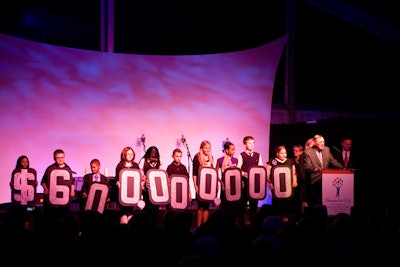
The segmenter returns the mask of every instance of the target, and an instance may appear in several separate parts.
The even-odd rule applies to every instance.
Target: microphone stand
[[[142,134],[141,141],[143,146],[144,152],[145,153],[146,153],[145,138],[144,134]]]
[[[187,156],[188,160],[187,169],[189,177],[188,176],[189,180],[191,176],[191,170],[190,166],[192,161],[193,163],[193,160],[190,152],[189,147],[186,141],[186,139],[182,134],[181,139],[181,143],[186,147],[187,151]],[[192,205],[192,201],[191,200],[189,204],[190,206]]]
[[[187,150],[188,164],[188,172],[190,175],[190,162],[194,161],[193,160],[192,157],[190,153],[189,147],[187,143],[185,138],[182,138],[182,142],[184,146],[185,146]]]

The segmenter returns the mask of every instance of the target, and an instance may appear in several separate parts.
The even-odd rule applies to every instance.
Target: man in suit
[[[351,137],[348,136],[341,139],[341,148],[332,147],[332,154],[338,162],[344,165],[344,168],[350,170],[354,172],[354,200],[356,205],[363,204],[363,199],[365,199],[367,193],[366,191],[366,186],[365,182],[362,178],[366,174],[362,174],[363,169],[365,172],[365,168],[361,168],[359,166],[360,161],[359,158],[361,155],[357,154],[357,151],[353,151],[352,147],[353,143]],[[347,160],[347,164],[345,163]]]
[[[350,137],[344,137],[341,141],[341,149],[339,149],[335,147],[333,147],[332,154],[337,161],[343,165],[345,169],[355,169],[354,164],[354,163],[351,151],[352,145],[352,138]]]
[[[310,191],[309,201],[309,205],[313,206],[317,204],[322,204],[322,170],[330,168],[342,169],[345,167],[335,159],[331,153],[330,148],[325,145],[325,141],[322,135],[318,134],[314,136],[314,143],[313,147],[304,151],[304,166],[306,173],[310,174],[311,183],[309,193]]]

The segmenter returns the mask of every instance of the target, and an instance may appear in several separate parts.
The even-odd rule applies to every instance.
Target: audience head
[[[262,231],[263,235],[272,236],[278,235],[280,231],[282,231],[285,225],[285,224],[281,218],[280,216],[275,215],[271,215],[269,216],[268,216],[264,219],[262,227]]]

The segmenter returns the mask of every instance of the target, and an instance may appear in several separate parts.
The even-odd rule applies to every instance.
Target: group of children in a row
[[[200,167],[212,167],[222,174],[227,168],[236,167],[240,169],[242,174],[242,199],[237,203],[222,203],[221,206],[227,208],[243,227],[245,222],[245,217],[246,207],[249,202],[250,208],[250,219],[257,211],[258,200],[249,199],[246,192],[247,188],[248,168],[253,165],[258,165],[262,166],[263,162],[260,154],[254,151],[254,138],[251,136],[247,136],[242,139],[246,149],[236,157],[234,157],[235,149],[235,145],[228,141],[224,144],[224,149],[225,155],[215,161],[211,152],[211,144],[208,140],[203,140],[200,145],[199,151],[193,158],[192,178],[197,200],[197,212],[196,210],[197,221],[196,225],[199,226],[207,221],[211,202],[205,201],[201,201],[198,197],[198,176]],[[54,163],[47,167],[40,183],[43,188],[43,209],[50,209],[58,204],[69,203],[70,198],[75,196],[75,191],[71,168],[65,162],[65,154],[62,149],[58,149],[53,152]],[[135,153],[132,147],[128,146],[121,151],[120,160],[116,167],[116,176],[114,180],[116,188],[120,188],[121,184],[119,179],[121,170],[132,169],[139,169],[141,173],[142,193],[142,198],[146,206],[154,206],[157,211],[160,208],[149,200],[149,180],[145,178],[148,170],[160,168],[160,155],[157,147],[152,146],[147,149],[145,155],[141,158],[139,162],[135,162]],[[93,183],[104,183],[109,184],[107,177],[100,172],[101,164],[99,159],[91,159],[90,164],[91,172],[84,175],[81,191],[81,198],[85,200],[88,196],[90,188]],[[12,190],[12,198],[13,202],[19,200],[18,195],[18,184],[21,178],[21,170],[26,169],[30,172],[35,173],[34,177],[36,178],[36,171],[29,166],[29,160],[27,156],[23,155],[18,158],[15,170],[13,170],[10,185]],[[172,162],[167,166],[166,171],[169,176],[176,174],[187,176],[189,180],[190,175],[186,166],[181,163],[182,157],[182,152],[178,147],[172,151]],[[49,194],[50,188],[54,183],[52,171],[56,169],[60,177],[66,175],[71,181],[69,189],[69,195],[63,194]],[[121,213],[121,223],[127,223],[133,214],[135,207],[120,205]],[[33,183],[28,181],[26,185],[36,187],[39,183],[33,178]],[[222,190],[224,190],[223,180],[217,178]],[[62,184],[57,190],[65,192]]]

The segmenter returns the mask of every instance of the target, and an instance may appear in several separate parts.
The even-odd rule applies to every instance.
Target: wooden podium
[[[322,204],[326,206],[327,208],[328,215],[335,215],[338,213],[345,213],[350,214],[351,209],[354,204],[354,172],[350,170],[327,169],[322,171]]]

